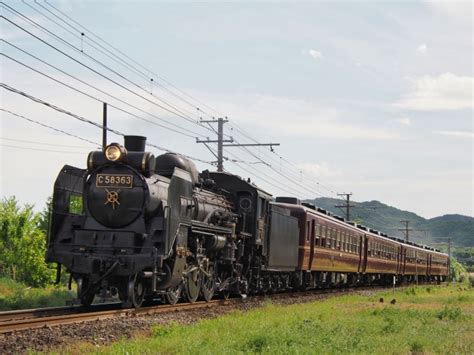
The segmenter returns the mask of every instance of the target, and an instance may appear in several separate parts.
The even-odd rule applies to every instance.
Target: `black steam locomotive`
[[[146,137],[125,136],[125,147],[115,143],[108,145],[104,151],[92,151],[88,157],[86,170],[64,165],[55,183],[53,199],[53,208],[47,256],[47,261],[64,265],[77,283],[78,297],[84,306],[90,304],[96,294],[111,295],[118,294],[123,302],[130,306],[139,307],[144,300],[161,295],[170,303],[176,303],[181,297],[190,302],[196,301],[199,296],[209,301],[216,292],[223,294],[248,292],[248,277],[242,277],[252,272],[252,268],[259,268],[256,257],[261,255],[266,226],[267,209],[272,197],[249,182],[225,173],[205,172],[199,175],[193,162],[180,155],[169,153],[156,157],[145,151]]]
[[[182,299],[194,303],[199,297],[208,301],[216,294],[226,297],[230,294],[243,294],[336,285],[381,282],[421,279],[440,281],[447,276],[448,256],[431,248],[407,244],[391,239],[379,232],[355,225],[291,198],[276,199],[247,180],[227,173],[205,171],[199,174],[193,162],[180,155],[168,153],[156,157],[145,151],[146,137],[126,136],[124,146],[113,142],[102,151],[90,152],[86,170],[64,165],[55,183],[46,261],[58,263],[58,277],[63,264],[77,284],[78,298],[83,305],[90,305],[96,295],[119,296],[125,306],[140,307],[143,301],[159,297],[172,305]]]

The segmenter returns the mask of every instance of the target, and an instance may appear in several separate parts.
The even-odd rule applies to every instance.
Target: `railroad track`
[[[234,304],[244,302],[246,298],[232,298],[225,300],[219,299],[208,302],[182,303],[174,305],[159,305],[144,307],[137,309],[122,309],[120,303],[98,304],[87,308],[82,306],[44,308],[14,311],[0,312],[0,334],[21,330],[92,321],[122,317],[139,316],[203,308]],[[313,295],[336,294],[345,294],[353,292],[368,290],[376,291],[391,288],[380,286],[378,287],[363,287],[323,289],[299,292],[282,293],[278,293],[270,295],[258,295],[247,298],[249,301],[266,299],[270,298],[274,299],[303,297]]]
[[[164,305],[145,307],[137,309],[121,309],[119,304],[95,305],[93,307],[85,308],[80,306],[47,308],[16,311],[0,312],[0,334],[21,330],[68,324],[99,320],[130,316],[135,316],[146,315],[191,309],[204,308],[227,304],[235,301],[233,300],[213,300],[209,302],[184,303],[173,305]],[[104,310],[104,308],[113,308]]]

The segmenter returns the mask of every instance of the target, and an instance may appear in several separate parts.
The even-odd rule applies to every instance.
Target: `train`
[[[57,264],[58,281],[63,267],[70,274],[69,285],[76,282],[78,303],[89,306],[96,296],[120,298],[124,307],[140,307],[145,302],[159,299],[173,305],[181,300],[191,302],[219,297],[356,285],[386,284],[419,281],[444,281],[449,273],[449,256],[430,247],[404,241],[344,219],[293,197],[274,197],[247,179],[225,172],[199,171],[191,160],[179,154],[167,153],[157,156],[145,151],[146,136],[124,136],[124,144],[112,143],[100,150],[89,152],[86,169],[65,165],[55,180],[47,247],[46,262]]]

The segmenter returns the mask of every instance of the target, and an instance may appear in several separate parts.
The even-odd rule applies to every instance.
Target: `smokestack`
[[[128,136],[124,136],[124,144],[127,151],[131,151],[144,152],[145,150],[146,141],[146,137],[142,136],[126,135]]]

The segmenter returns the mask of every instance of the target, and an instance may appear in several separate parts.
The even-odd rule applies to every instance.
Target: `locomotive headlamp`
[[[106,147],[106,148],[104,153],[107,160],[112,161],[118,161],[123,159],[126,153],[126,151],[123,147],[116,143],[113,143]]]

